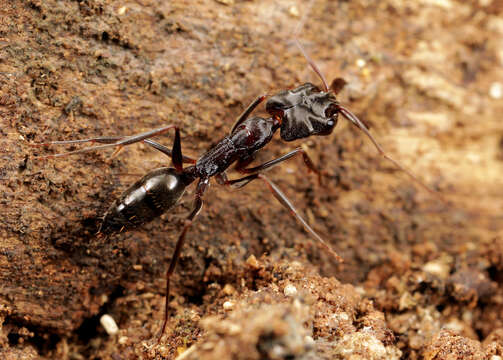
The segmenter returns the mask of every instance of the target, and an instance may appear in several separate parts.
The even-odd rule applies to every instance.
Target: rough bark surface
[[[274,141],[256,159],[266,161],[303,144],[325,173],[321,186],[297,158],[269,173],[308,220],[346,260],[340,265],[317,245],[260,182],[232,192],[215,184],[205,196],[205,207],[190,232],[173,281],[172,316],[167,334],[158,346],[155,341],[162,321],[165,270],[192,200],[189,192],[177,208],[141,229],[105,239],[95,237],[102,214],[127,186],[151,169],[170,164],[170,159],[141,144],[129,146],[111,160],[111,150],[45,160],[36,157],[79,147],[32,148],[29,143],[107,135],[128,135],[170,124],[181,126],[183,153],[196,157],[228,132],[236,116],[259,94],[269,94],[307,82],[320,83],[292,41],[292,34],[309,4],[297,0],[213,1],[36,1],[2,1],[0,7],[0,327],[0,357],[8,359],[155,359],[300,359],[369,358],[482,359],[503,355],[503,121],[503,4],[500,0],[484,1],[314,1],[299,38],[328,80],[341,76],[349,83],[338,98],[368,124],[389,155],[403,163],[446,199],[446,204],[422,189],[380,156],[362,134],[342,120],[332,135],[294,143]],[[108,336],[98,321],[103,314],[110,314],[120,327],[118,335]],[[172,134],[157,139],[169,147]]]

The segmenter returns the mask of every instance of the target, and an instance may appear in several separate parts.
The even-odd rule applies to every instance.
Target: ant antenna
[[[323,75],[313,60],[311,59],[298,39],[298,35],[303,28],[307,18],[307,16],[310,12],[314,2],[314,0],[311,0],[308,6],[301,19],[298,23],[294,31],[294,40],[297,46],[311,67],[321,80],[324,86],[325,91],[328,92],[329,90],[328,83]]]
[[[391,162],[399,169],[404,172],[414,181],[434,196],[439,198],[442,202],[447,203],[440,194],[426,185],[415,175],[408,169],[395,160],[384,152],[383,148],[380,145],[371,134],[368,129],[359,118],[346,108],[338,104],[338,108],[342,115],[360,129],[372,142],[380,154],[385,158]]]
[[[348,109],[338,104],[337,105],[338,109],[345,118],[350,121],[362,131],[369,138],[376,148],[381,156],[382,156],[392,163],[399,169],[407,174],[415,182],[426,190],[431,194],[438,198],[444,203],[447,201],[436,191],[430,188],[408,169],[388,155],[386,154],[381,146],[371,134],[369,130],[361,120]],[[330,92],[327,81],[315,63],[307,53],[298,39],[298,34],[302,29],[306,21],[307,15],[309,14],[313,4],[313,0],[311,0],[306,10],[298,24],[294,32],[294,41],[308,63],[321,80],[326,92]],[[335,85],[332,90],[335,94],[337,91]]]
[[[314,71],[319,77],[322,81],[324,88],[325,92],[328,92],[329,90],[328,84],[325,78],[315,63],[309,56],[301,44],[297,37],[295,37],[294,40],[296,44],[311,67]]]

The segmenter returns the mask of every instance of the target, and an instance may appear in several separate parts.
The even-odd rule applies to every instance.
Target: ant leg
[[[90,142],[93,143],[97,142],[99,143],[108,144],[113,143],[126,137],[127,136],[102,136],[104,137],[99,137],[84,139],[69,140],[57,141],[52,141],[44,143],[29,143],[30,146],[35,147],[54,145],[65,145]]]
[[[290,211],[290,212],[317,241],[328,251],[335,257],[338,262],[343,262],[343,259],[332,249],[330,245],[323,240],[320,235],[317,234],[301,216],[294,206],[283,192],[279,189],[280,188],[264,175],[259,173],[249,175],[242,178],[232,180],[228,180],[225,173],[220,173],[217,180],[228,186],[235,186],[239,188],[243,187],[252,181],[258,178],[264,181],[277,200],[286,208]]]
[[[176,170],[179,174],[183,173],[183,159],[181,147],[180,130],[176,126],[175,131],[175,138],[173,144],[172,153],[172,157],[171,155],[172,162]]]
[[[35,144],[31,143],[28,145],[35,147],[41,146],[58,145],[65,145],[90,142],[93,143],[98,142],[96,143],[111,144],[117,142],[117,141],[125,138],[127,136],[105,136],[93,138],[72,140],[57,141],[53,141],[45,143],[37,143]],[[150,139],[144,139],[143,142],[157,150],[162,152],[170,157],[172,156],[172,150],[163,145]],[[191,158],[187,156],[183,156],[183,163],[196,163],[196,159]]]
[[[272,167],[295,156],[301,153],[305,164],[311,172],[312,171],[318,175],[318,181],[320,185],[321,183],[323,172],[316,168],[313,162],[305,150],[299,147],[280,157],[266,162],[257,166],[250,168],[244,168],[243,164],[239,162],[236,166],[236,170],[242,173],[253,173],[261,171]]]
[[[113,136],[107,137],[102,137],[80,140],[72,140],[60,141],[38,144],[32,144],[32,146],[36,146],[56,144],[69,144],[87,142],[95,142],[104,143],[104,145],[100,145],[88,147],[81,149],[64,153],[54,154],[53,155],[37,156],[39,158],[50,158],[61,157],[69,155],[78,154],[107,148],[118,147],[120,148],[134,143],[143,141],[144,140],[164,133],[173,128],[178,129],[175,125],[167,125],[167,126],[135,135],[122,137]]]
[[[230,134],[232,134],[237,127],[244,121],[246,120],[251,113],[259,104],[265,100],[266,96],[267,95],[262,95],[258,97],[241,113],[241,114],[237,119],[231,129]]]
[[[144,139],[143,142],[170,157],[171,157],[173,153],[172,150],[161,144],[150,139]],[[183,155],[182,154],[182,159],[183,163],[189,163],[194,164],[198,161],[197,160],[187,156]]]
[[[180,256],[181,250],[188,230],[192,224],[193,221],[202,208],[203,204],[202,197],[209,183],[209,178],[204,178],[199,180],[196,190],[194,202],[194,208],[187,218],[182,231],[178,238],[174,252],[168,269],[166,275],[166,297],[164,319],[161,331],[159,335],[157,343],[159,343],[165,331],[168,322],[169,314],[169,300],[170,278],[174,271],[176,265]]]

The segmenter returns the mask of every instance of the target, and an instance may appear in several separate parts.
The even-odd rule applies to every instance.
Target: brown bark
[[[333,135],[296,143],[272,142],[258,157],[266,161],[304,143],[314,159],[328,173],[320,187],[299,160],[292,160],[270,173],[315,228],[321,232],[346,261],[342,266],[322,251],[259,182],[235,193],[214,185],[205,197],[205,207],[189,235],[173,284],[175,315],[164,352],[170,356],[196,342],[202,331],[197,320],[203,315],[222,313],[221,303],[228,297],[252,303],[248,294],[289,273],[271,265],[255,271],[244,262],[252,253],[264,263],[301,261],[306,267],[366,290],[361,299],[373,298],[376,308],[384,313],[387,326],[401,339],[393,345],[412,357],[419,356],[441,327],[456,320],[463,336],[484,338],[503,325],[502,290],[502,149],[501,94],[503,74],[501,3],[458,2],[334,1],[316,0],[299,37],[328,80],[342,75],[348,83],[339,99],[367,123],[389,154],[417,173],[428,185],[440,191],[449,203],[444,205],[378,156],[368,140],[341,120]],[[113,200],[142,174],[170,160],[143,145],[130,146],[112,160],[108,151],[44,160],[34,157],[59,151],[65,148],[31,148],[28,143],[106,135],[129,135],[172,123],[181,127],[183,153],[195,157],[228,132],[235,118],[258,94],[271,93],[309,81],[320,83],[292,41],[292,34],[307,6],[303,1],[199,1],[161,1],[113,2],[99,1],[8,1],[0,5],[0,109],[2,145],[0,161],[0,299],[3,324],[1,340],[5,354],[64,358],[78,353],[90,358],[155,356],[140,347],[161,327],[165,267],[192,201],[189,193],[175,210],[139,230],[105,239],[95,237],[101,217]],[[121,327],[121,338],[108,338],[97,323],[97,316],[111,312]],[[438,317],[438,326],[420,332],[409,321],[413,316],[419,327],[426,308]],[[323,327],[315,330],[315,344],[333,334]],[[172,135],[157,139],[169,146]],[[216,326],[204,326],[211,336]],[[226,283],[236,292],[224,292]]]

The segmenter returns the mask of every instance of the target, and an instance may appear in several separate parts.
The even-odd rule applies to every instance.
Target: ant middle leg
[[[169,317],[169,304],[170,282],[170,278],[173,273],[179,258],[186,235],[194,220],[202,208],[203,204],[202,197],[209,184],[209,178],[204,178],[199,180],[195,193],[194,206],[192,211],[187,218],[181,233],[178,238],[173,255],[172,256],[169,267],[166,274],[166,285],[165,308],[163,324],[157,342],[159,343],[166,329]]]
[[[322,246],[339,262],[343,262],[343,260],[331,246],[326,242],[323,239],[303,218],[298,211],[287,197],[276,184],[263,174],[259,173],[252,174],[241,178],[230,180],[227,177],[228,176],[224,173],[217,175],[217,180],[221,185],[232,186],[239,188],[241,188],[245,186],[255,179],[260,179],[265,182],[267,186],[274,196],[303,226],[320,244]]]
[[[275,166],[282,162],[287,160],[295,156],[295,155],[302,154],[304,164],[308,167],[309,171],[311,171],[317,174],[319,184],[321,184],[322,180],[323,171],[319,170],[314,164],[312,160],[304,149],[299,147],[278,158],[273,159],[257,166],[250,168],[245,167],[250,163],[247,161],[242,161],[238,162],[236,166],[236,170],[242,173],[254,173],[262,171]]]

